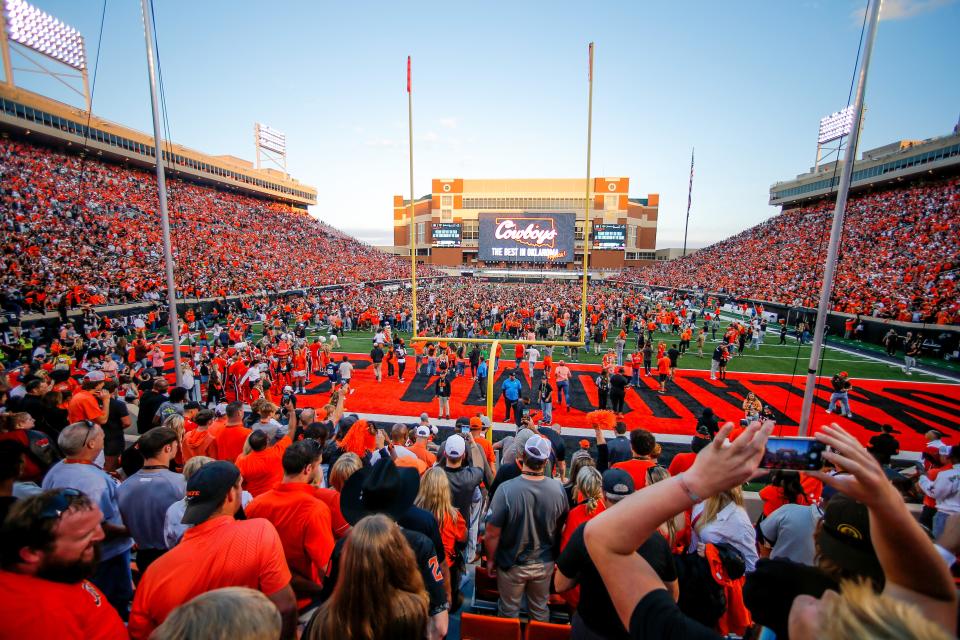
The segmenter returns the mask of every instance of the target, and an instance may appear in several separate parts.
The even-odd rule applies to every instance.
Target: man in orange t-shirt
[[[666,389],[666,382],[670,376],[671,366],[670,358],[665,354],[657,360],[657,368],[660,387],[658,390],[659,393],[665,393]]]
[[[262,430],[254,430],[247,439],[251,452],[238,456],[235,463],[240,470],[243,477],[243,488],[256,497],[279,486],[283,480],[284,472],[282,464],[283,454],[292,443],[291,437],[287,435],[275,444],[269,445],[269,434]]]
[[[630,433],[630,443],[633,454],[632,459],[614,464],[613,468],[623,469],[633,478],[635,490],[640,490],[646,486],[646,476],[648,469],[656,465],[656,461],[650,457],[656,446],[656,440],[652,433],[644,429],[636,429]]]
[[[233,518],[241,506],[241,478],[239,469],[230,462],[216,461],[203,466],[188,480],[186,496],[187,506],[181,522],[193,526],[185,532],[180,543],[155,561],[143,575],[136,591],[128,625],[129,636],[135,640],[146,640],[174,609],[201,594],[218,588],[238,586],[260,590],[275,604],[283,620],[283,637],[292,637],[295,632],[297,608],[295,596],[290,584],[291,577],[280,538],[272,523],[262,518],[238,521]]]
[[[427,447],[432,433],[430,427],[424,424],[420,424],[414,430],[415,441],[406,448],[413,453],[421,460],[429,466],[433,466],[436,462],[436,455],[429,451]]]
[[[264,518],[270,521],[277,529],[292,576],[291,586],[298,597],[298,606],[307,606],[319,593],[335,545],[330,510],[327,505],[315,495],[315,484],[319,476],[321,451],[315,441],[304,440],[293,444],[282,454],[283,480],[279,486],[257,497],[244,508],[248,518]]]
[[[234,402],[227,405],[226,412],[227,423],[215,437],[216,441],[217,459],[234,462],[243,450],[243,446],[252,431],[243,425],[243,405],[239,402]]]
[[[478,416],[474,416],[469,422],[472,441],[482,449],[492,471],[496,472],[495,456],[492,444],[487,439],[482,432],[483,428],[483,420]]]
[[[100,371],[94,370],[85,375],[81,388],[71,398],[68,405],[68,423],[88,421],[101,425],[106,424],[109,414],[109,404],[110,393],[104,391],[105,375]]]

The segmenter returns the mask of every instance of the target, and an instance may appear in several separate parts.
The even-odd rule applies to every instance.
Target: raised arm
[[[723,446],[734,425],[727,423],[712,443],[702,450],[688,471],[661,482],[648,486],[625,499],[615,509],[608,509],[586,525],[585,540],[588,551],[604,581],[622,623],[629,629],[631,615],[639,602],[652,591],[666,587],[646,561],[635,552],[664,521],[689,508],[699,500],[741,484],[750,478],[758,466],[767,439],[773,428],[773,422],[762,425],[753,422],[730,446]]]

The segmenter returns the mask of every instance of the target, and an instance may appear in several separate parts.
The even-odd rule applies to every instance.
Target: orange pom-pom
[[[614,412],[607,410],[598,410],[588,413],[586,417],[589,425],[595,429],[599,428],[608,430],[613,429],[617,421],[617,417]]]

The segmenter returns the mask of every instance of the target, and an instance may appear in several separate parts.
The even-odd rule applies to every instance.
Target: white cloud
[[[951,4],[957,0],[883,0],[880,17],[881,21],[903,20],[934,11]],[[853,17],[856,22],[862,22],[865,8],[861,8],[853,11]]]
[[[459,118],[451,116],[442,118],[439,121],[440,126],[450,129],[456,129],[459,123]]]

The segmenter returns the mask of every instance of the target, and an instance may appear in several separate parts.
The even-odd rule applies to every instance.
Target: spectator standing
[[[247,445],[250,450],[238,456],[235,463],[243,477],[243,488],[256,497],[280,485],[284,476],[282,461],[285,452],[292,443],[290,436],[285,436],[277,443],[270,446],[266,432],[255,430],[248,437]]]
[[[511,410],[515,408],[514,406],[520,398],[522,386],[519,380],[517,379],[515,370],[511,370],[508,375],[508,379],[503,382],[501,386],[501,392],[503,396],[505,407],[505,414],[504,421],[510,421]]]
[[[948,457],[951,467],[941,471],[937,474],[935,480],[931,481],[927,476],[921,476],[919,480],[921,489],[929,496],[935,499],[937,504],[937,511],[933,518],[933,536],[938,539],[943,532],[948,518],[953,515],[960,513],[960,445],[951,448]]]
[[[227,405],[226,410],[226,424],[219,434],[215,436],[216,454],[216,459],[234,462],[243,451],[244,446],[251,432],[243,423],[243,404],[239,402],[234,402]]]
[[[100,561],[91,580],[99,588],[122,617],[126,618],[133,593],[130,566],[130,551],[133,544],[129,531],[123,523],[117,495],[117,482],[94,463],[102,453],[104,442],[103,430],[99,425],[82,422],[69,425],[62,431],[58,440],[59,447],[66,457],[51,468],[43,480],[43,490],[71,488],[81,491],[99,508],[103,519],[102,528],[105,535],[100,554]]]
[[[598,410],[606,410],[608,405],[608,399],[611,387],[610,380],[610,375],[608,369],[603,369],[600,374],[595,380],[598,394]]]
[[[904,363],[903,372],[908,375],[912,375],[912,369],[916,367],[918,357],[920,357],[922,346],[922,341],[919,336],[914,338],[912,332],[907,332],[904,347]]]
[[[542,412],[542,422],[547,425],[552,424],[553,388],[546,375],[542,378],[538,391],[538,401],[540,409]]]
[[[550,453],[549,440],[535,434],[527,440],[523,450],[522,475],[503,483],[493,497],[485,535],[485,544],[488,557],[487,571],[496,576],[499,594],[498,611],[502,617],[518,617],[522,597],[526,595],[530,617],[535,620],[545,621],[550,617],[547,605],[555,557],[555,542],[568,508],[567,500],[560,482],[543,475]]]
[[[656,461],[651,457],[657,445],[655,438],[652,433],[644,429],[637,429],[630,432],[631,459],[613,464],[611,468],[623,469],[631,476],[635,490],[640,490],[646,486],[646,473],[649,468],[656,465]]]
[[[137,447],[144,458],[144,467],[121,483],[117,490],[118,500],[121,514],[137,546],[136,563],[141,573],[166,551],[167,547],[164,537],[164,522],[167,511],[172,504],[185,497],[186,482],[181,474],[170,471],[169,464],[176,456],[178,448],[178,437],[175,431],[167,427],[157,427],[142,435],[137,442]]]
[[[850,409],[849,392],[853,387],[845,370],[832,377],[831,382],[832,392],[826,413],[831,414],[839,401],[840,405],[840,413],[848,418],[854,417]]]
[[[296,619],[296,600],[290,584],[291,578],[279,536],[271,523],[261,518],[238,521],[233,518],[241,506],[241,476],[236,466],[229,462],[220,461],[207,464],[194,473],[187,484],[188,501],[182,524],[195,525],[184,533],[182,542],[155,561],[142,576],[134,601],[128,629],[133,640],[145,640],[167,617],[172,611],[201,593],[222,587],[241,586],[260,590],[275,604],[283,620],[283,638],[294,638]],[[183,567],[190,567],[191,579],[184,580]]]
[[[632,450],[630,440],[626,435],[627,429],[626,423],[622,420],[617,420],[614,427],[614,437],[606,442],[608,448],[609,462],[611,466],[621,462],[624,462],[632,458]]]
[[[629,379],[625,376],[623,367],[619,367],[614,375],[610,376],[610,398],[612,406],[612,410],[616,413],[623,413],[625,404],[625,400],[626,390],[629,385]]]
[[[109,403],[108,417],[106,422],[102,425],[105,433],[104,462],[104,470],[108,472],[118,469],[120,456],[126,447],[124,435],[125,430],[131,426],[132,421],[125,401],[118,397],[119,386],[117,380],[109,380],[105,382],[104,389],[111,395],[102,402]]]
[[[327,504],[316,495],[316,484],[320,477],[320,464],[321,452],[314,441],[306,440],[292,444],[282,455],[283,479],[279,486],[258,496],[244,510],[249,518],[264,518],[272,523],[277,530],[292,577],[291,586],[298,597],[300,607],[308,606],[319,594],[332,555],[335,542],[333,533],[331,512]]]
[[[741,487],[735,487],[710,498],[694,507],[692,513],[693,527],[690,552],[698,552],[698,544],[714,544],[722,542],[730,544],[743,555],[747,572],[752,572],[758,559],[756,544],[756,532],[744,507]]]
[[[893,456],[900,453],[900,442],[893,436],[894,430],[892,426],[888,424],[881,425],[881,433],[870,438],[869,445],[869,450],[881,465],[889,465]]]
[[[384,352],[380,342],[376,342],[371,350],[370,355],[371,361],[373,365],[373,370],[376,382],[382,382],[382,369],[384,357]]]
[[[153,380],[151,388],[143,393],[140,399],[137,421],[137,431],[142,434],[154,427],[154,418],[160,406],[168,400],[166,393],[169,387],[167,380],[161,377],[159,377]]]
[[[450,399],[451,391],[450,376],[446,370],[441,370],[440,374],[434,384],[434,392],[438,402],[438,419],[450,418]]]
[[[557,388],[557,399],[558,407],[563,406],[565,402],[568,409],[570,404],[570,393],[569,388],[571,371],[564,360],[560,360],[555,371],[555,377]]]

